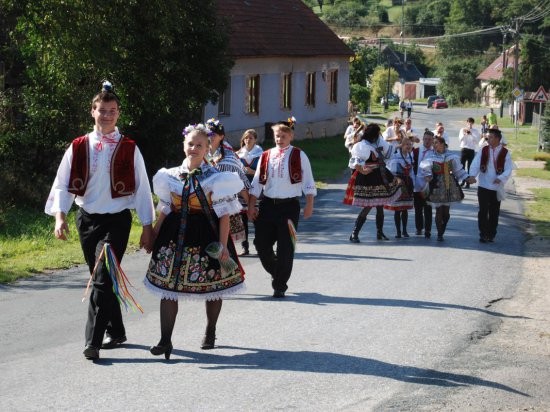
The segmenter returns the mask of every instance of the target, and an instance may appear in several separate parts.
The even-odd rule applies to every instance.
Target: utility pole
[[[518,76],[519,54],[519,40],[520,20],[516,18],[515,23],[515,28],[514,37],[515,41],[514,58],[514,86],[518,88]]]
[[[406,56],[406,52],[404,49],[404,33],[405,35],[404,28],[404,10],[405,0],[402,0],[402,7],[401,26],[401,33],[400,31],[401,43],[402,49],[404,53],[404,62],[405,64],[407,59]]]
[[[506,27],[503,31],[503,36],[502,57],[502,77],[504,80],[505,69],[507,68],[506,65],[506,45],[505,47],[507,34],[507,30]],[[500,111],[500,116],[502,119],[503,115],[504,105],[504,102],[501,98]]]
[[[384,105],[384,109],[386,110],[388,109],[389,99],[390,81],[391,67],[389,57],[388,58],[388,71],[387,84],[386,97]]]

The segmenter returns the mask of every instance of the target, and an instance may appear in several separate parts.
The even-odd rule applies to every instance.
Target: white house
[[[349,78],[349,60],[354,52],[340,39],[300,0],[218,0],[219,15],[227,19],[230,26],[230,39],[229,52],[236,62],[231,71],[229,88],[220,94],[218,104],[208,104],[204,109],[204,119],[215,117],[220,119],[224,125],[229,142],[236,145],[245,129],[256,129],[261,143],[270,132],[270,124],[294,116],[297,120],[295,127],[296,139],[330,136],[342,133],[348,122]]]

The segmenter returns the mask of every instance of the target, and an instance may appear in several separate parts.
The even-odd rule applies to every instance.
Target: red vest
[[[126,137],[122,136],[113,153],[111,161],[110,174],[110,178],[111,194],[113,199],[130,195],[135,192],[135,179],[134,162],[135,142]],[[72,160],[68,191],[73,194],[80,196],[85,194],[89,178],[90,165],[89,144],[89,140],[87,135],[74,139],[72,143],[73,156]]]
[[[293,184],[302,182],[301,155],[300,154],[301,150],[295,147],[294,146],[291,150],[289,162],[289,175],[291,183]],[[265,185],[267,181],[268,177],[268,166],[269,156],[270,150],[266,150],[268,151],[263,152],[260,161],[260,169],[259,184]]]
[[[504,169],[506,156],[508,152],[507,148],[502,147],[497,157],[496,162],[496,173],[499,174],[503,173]],[[489,158],[489,154],[490,146],[483,146],[482,151],[480,165],[480,170],[485,173],[487,170],[487,166]]]

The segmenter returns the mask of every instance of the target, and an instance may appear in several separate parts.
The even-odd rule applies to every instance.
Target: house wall
[[[204,111],[205,120],[212,117],[218,117],[224,125],[226,132],[226,139],[236,147],[244,130],[252,128],[257,131],[260,143],[264,141],[265,133],[265,124],[287,119],[291,116],[296,117],[295,134],[296,139],[324,137],[343,133],[347,125],[348,119],[349,79],[349,59],[345,57],[312,57],[308,58],[256,58],[238,59],[231,72],[230,115],[218,115],[218,103],[206,105]],[[246,82],[248,76],[260,74],[259,114],[246,113]],[[291,110],[283,109],[281,88],[282,82],[282,74],[292,73],[291,102]],[[311,72],[316,72],[315,107],[305,106],[306,88],[306,75]],[[338,70],[337,91],[337,103],[329,103],[329,82],[322,74],[332,70]]]

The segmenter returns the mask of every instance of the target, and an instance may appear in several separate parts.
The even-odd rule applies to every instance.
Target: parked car
[[[427,104],[427,108],[431,108],[433,106],[433,102],[438,99],[444,99],[444,97],[440,95],[432,95],[428,97]]]
[[[399,104],[400,100],[399,96],[394,94],[389,94],[388,97],[388,103],[391,104]]]
[[[444,108],[448,108],[448,105],[445,99],[436,99],[433,104],[433,108],[436,109]]]

